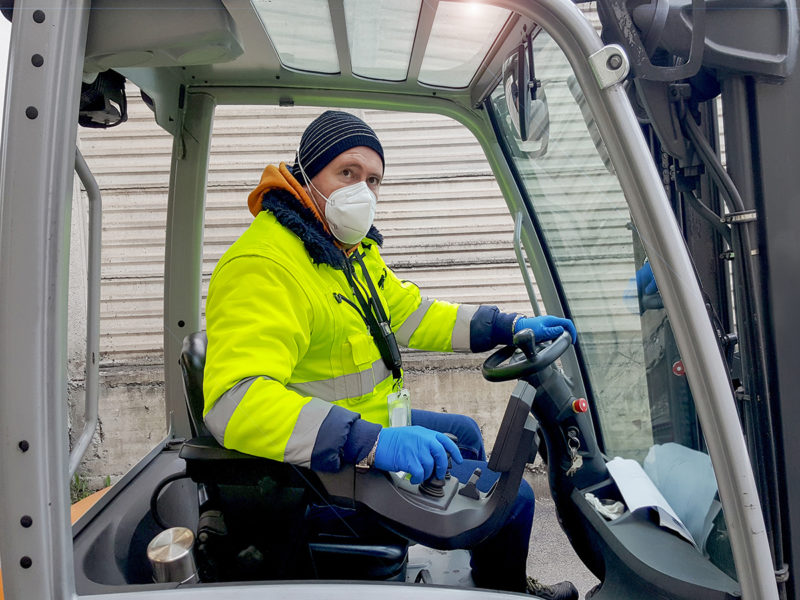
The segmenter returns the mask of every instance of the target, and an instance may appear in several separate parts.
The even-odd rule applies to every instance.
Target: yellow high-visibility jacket
[[[270,193],[263,197],[268,210],[260,211],[249,228],[225,253],[214,270],[209,287],[206,312],[208,345],[204,376],[205,424],[222,445],[243,452],[323,470],[338,470],[345,455],[345,446],[355,427],[374,427],[373,441],[378,429],[389,424],[387,397],[397,384],[384,363],[341,266],[348,258],[325,237],[321,226],[300,202],[292,206],[292,195]],[[365,239],[356,250],[362,257],[400,346],[437,351],[470,351],[470,323],[479,307],[425,299],[415,284],[400,280],[386,265],[375,240]],[[359,265],[353,264],[356,279],[366,297],[370,294]]]

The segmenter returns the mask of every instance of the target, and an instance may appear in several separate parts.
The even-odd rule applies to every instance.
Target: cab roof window
[[[438,3],[432,25],[423,23],[422,0],[343,0],[345,27],[352,71],[356,76],[387,81],[402,81],[407,78],[412,51],[419,24],[422,31],[430,31],[418,77],[420,83],[437,87],[464,88],[469,85],[511,14],[508,10],[472,2],[442,1]],[[338,54],[328,0],[251,0],[254,7],[283,65],[294,70],[327,74],[340,73],[348,58]]]
[[[419,82],[440,87],[462,88],[468,85],[511,14],[508,10],[474,2],[444,2],[439,3],[419,76]]]
[[[340,71],[328,2],[324,0],[251,0],[256,11],[283,64],[290,68],[313,72],[332,74]]]
[[[409,0],[402,2],[395,0],[345,0],[344,7],[348,40],[351,57],[353,73],[363,77],[393,81],[402,81],[406,79],[421,6],[423,0]]]

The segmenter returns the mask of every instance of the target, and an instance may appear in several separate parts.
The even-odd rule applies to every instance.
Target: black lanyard
[[[384,363],[397,381],[401,378],[402,361],[398,345],[369,274],[357,249],[354,255],[361,268],[362,273],[369,290],[369,300],[363,295],[355,278],[354,270],[350,260],[346,260],[346,267],[344,271],[354,295],[360,306],[369,331],[378,348]]]

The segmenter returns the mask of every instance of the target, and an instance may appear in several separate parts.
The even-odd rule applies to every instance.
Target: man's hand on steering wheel
[[[572,344],[576,336],[574,326],[570,320],[553,317],[539,317],[525,320],[532,321],[539,319],[556,319],[552,323],[559,322],[559,325],[545,325],[543,321],[539,321],[537,325],[561,332],[554,341],[542,345],[541,340],[535,337],[533,329],[529,327],[519,328],[515,326],[514,345],[509,345],[499,349],[486,359],[482,367],[482,373],[485,379],[495,382],[521,379],[542,371],[566,352]],[[553,334],[545,330],[541,333],[546,336]],[[520,318],[517,323],[524,319]]]
[[[547,315],[549,316],[529,317],[521,317],[515,320],[513,333],[515,334],[525,329],[532,329],[537,344],[543,342],[553,340],[559,337],[565,330],[569,332],[571,336],[573,345],[577,340],[577,334],[576,329],[571,320],[563,318]]]

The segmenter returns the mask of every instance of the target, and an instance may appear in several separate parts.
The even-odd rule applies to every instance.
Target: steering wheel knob
[[[543,370],[551,364],[567,351],[572,344],[572,338],[569,332],[565,331],[557,338],[549,344],[540,344],[538,351],[531,346],[535,341],[532,330],[522,330],[515,335],[514,341],[522,350],[525,355],[524,360],[519,354],[515,357],[517,346],[507,346],[499,349],[485,360],[482,369],[483,377],[489,381],[504,381],[523,378]]]
[[[513,339],[513,345],[521,349],[529,360],[533,359],[536,353],[535,348],[535,336],[533,330],[529,328],[525,328],[514,334]]]

